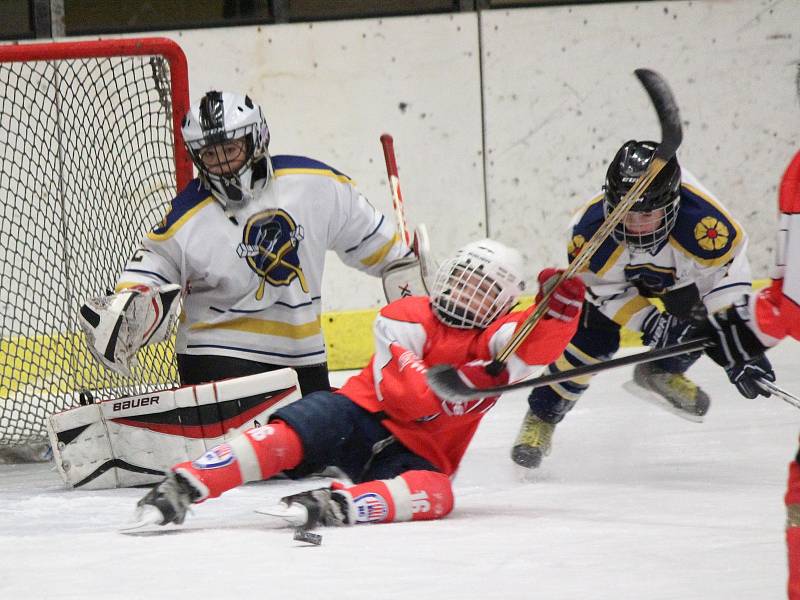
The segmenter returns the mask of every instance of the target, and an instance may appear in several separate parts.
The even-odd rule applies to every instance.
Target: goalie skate
[[[632,380],[623,384],[623,388],[635,395],[651,402],[687,420],[700,423],[710,407],[710,397],[702,389],[683,374],[669,373],[650,363],[641,363],[635,367]]]

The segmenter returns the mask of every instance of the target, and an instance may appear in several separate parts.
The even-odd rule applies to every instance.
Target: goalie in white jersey
[[[288,366],[296,369],[303,394],[329,387],[325,348],[320,321],[322,276],[326,250],[334,250],[346,264],[377,277],[386,265],[410,252],[388,221],[359,193],[346,175],[318,161],[300,156],[269,156],[269,130],[261,108],[247,96],[211,90],[188,111],[181,125],[185,144],[199,173],[173,200],[165,218],[151,230],[128,261],[115,287],[116,296],[92,300],[81,308],[81,319],[92,353],[108,367],[125,373],[139,346],[161,340],[168,331],[177,293],[182,290],[183,306],[176,342],[179,375],[183,385],[245,375]]]
[[[618,227],[593,256],[581,276],[588,290],[580,327],[561,357],[545,369],[548,374],[610,359],[619,350],[621,326],[641,332],[643,344],[656,348],[683,342],[706,315],[740,300],[751,291],[751,272],[746,256],[747,236],[722,205],[672,158]],[[529,398],[529,408],[511,453],[515,463],[535,469],[550,449],[554,429],[588,387],[591,375],[534,389]],[[637,365],[632,382],[625,387],[692,421],[700,421],[709,409],[710,397],[684,374],[701,354],[697,352]],[[570,260],[576,255],[647,167],[657,146],[654,142],[629,140],[621,147],[609,166],[603,192],[589,201],[571,222]],[[651,302],[655,298],[663,301],[663,311]]]

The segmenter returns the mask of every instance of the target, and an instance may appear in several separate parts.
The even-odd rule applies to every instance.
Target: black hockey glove
[[[642,327],[642,343],[652,348],[663,348],[667,346],[681,343],[695,336],[690,335],[694,330],[696,324],[690,320],[680,319],[671,314],[665,312],[661,312],[654,306],[645,318]]]
[[[739,306],[734,305],[708,316],[708,325],[703,332],[711,338],[715,344],[705,349],[709,357],[724,368],[730,380],[737,388],[742,395],[748,398],[755,398],[759,395],[770,396],[770,392],[758,384],[758,380],[763,379],[775,382],[775,375],[769,361],[764,354],[766,348],[758,339],[749,326],[749,317],[746,305]]]

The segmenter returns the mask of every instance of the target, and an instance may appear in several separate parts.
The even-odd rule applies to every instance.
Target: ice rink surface
[[[250,484],[197,507],[182,527],[156,535],[124,536],[116,528],[128,521],[143,490],[67,491],[49,464],[0,466],[0,599],[186,598],[368,599],[581,599],[769,600],[785,597],[786,570],[783,497],[787,464],[797,450],[800,411],[775,398],[750,400],[740,397],[717,366],[704,358],[689,372],[714,398],[704,424],[685,421],[622,390],[631,368],[600,374],[576,408],[556,430],[552,455],[527,479],[509,459],[509,450],[525,408],[525,392],[506,395],[484,420],[455,480],[456,509],[443,521],[323,529],[324,541],[318,548],[293,541],[291,530],[266,530],[255,509],[276,502],[282,495],[325,484],[323,479],[301,482],[281,480]],[[770,354],[782,387],[795,394],[800,394],[800,343],[786,342]]]

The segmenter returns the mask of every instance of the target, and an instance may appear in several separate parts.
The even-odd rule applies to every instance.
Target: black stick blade
[[[491,395],[490,391],[484,390],[479,390],[470,386],[463,381],[454,367],[445,364],[433,365],[428,369],[427,376],[428,385],[438,397],[453,401],[465,401],[480,398]]]
[[[676,152],[682,141],[682,129],[678,105],[668,85],[662,76],[656,72],[648,69],[636,69],[635,73],[647,92],[656,110],[662,132],[661,141],[654,156],[668,161]]]

